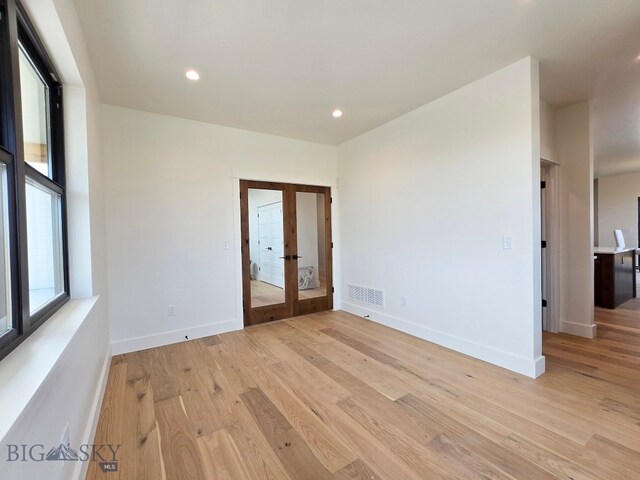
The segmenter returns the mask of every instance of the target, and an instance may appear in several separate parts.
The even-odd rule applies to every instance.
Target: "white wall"
[[[540,156],[538,71],[537,62],[529,57],[339,146],[338,157],[341,204],[340,240],[342,247],[342,306],[351,312],[370,315],[371,319],[533,377],[544,371],[544,359],[541,355],[540,278],[539,160]],[[373,309],[348,299],[348,283],[383,289],[387,296],[385,309]],[[513,237],[513,250],[503,250],[503,236]],[[408,298],[408,307],[402,307],[401,296]]]
[[[4,450],[0,479],[34,479],[73,480],[85,477],[82,473],[88,466],[88,462],[63,462],[5,461],[8,457],[8,445],[43,445],[32,450],[34,454],[45,453],[62,443],[67,426],[70,446],[77,450],[81,444],[92,444],[109,363],[108,346],[105,341],[107,332],[106,323],[93,299],[73,301],[67,304],[15,350],[3,360],[4,366],[13,369],[8,378],[1,367],[2,395],[6,393],[5,388],[14,388],[14,393],[7,399],[0,398],[3,416],[0,420],[0,431],[4,432],[5,415],[14,413],[6,410],[3,400],[22,403],[23,410],[6,434],[0,434],[0,440]],[[30,365],[32,358],[39,365]],[[16,376],[22,370],[23,377]]]
[[[540,142],[541,146],[540,151],[540,157],[545,160],[558,163],[558,160],[556,130],[556,109],[541,100],[540,105]]]
[[[559,164],[559,183],[560,289],[560,331],[593,339],[596,333],[594,321],[593,252],[593,153],[590,129],[590,108],[587,100],[557,110],[556,120],[557,126],[557,144]]]
[[[638,198],[640,198],[640,172],[602,177],[598,178],[598,196],[597,200],[599,233],[599,246],[608,247],[616,247],[613,233],[613,229],[622,229],[625,239],[625,244],[630,247],[638,247]]]
[[[55,65],[64,85],[70,277],[72,301],[2,361],[4,366],[10,364],[12,356],[22,359],[17,363],[32,372],[24,377],[36,380],[40,374],[38,383],[28,382],[13,393],[2,390],[0,400],[5,395],[12,399],[11,406],[22,410],[6,435],[0,434],[2,444],[35,442],[52,445],[60,442],[65,428],[69,426],[69,440],[73,446],[92,441],[100,405],[102,388],[110,355],[107,320],[106,259],[104,252],[104,206],[97,112],[100,101],[73,0],[22,0]],[[65,462],[64,466],[44,462],[45,466],[27,462],[20,465],[2,465],[1,478],[45,478],[67,480],[83,477],[86,462]],[[16,405],[18,398],[23,398],[27,390],[33,393],[27,403]],[[40,354],[44,354],[48,362],[38,362]],[[79,300],[99,295],[97,300]],[[35,349],[39,355],[31,355],[29,349]],[[18,378],[20,371],[14,370],[12,376]],[[8,411],[3,408],[3,423]],[[32,358],[38,365],[30,365]]]
[[[275,180],[335,186],[336,170],[336,151],[333,147],[105,105],[102,110],[102,139],[105,174],[108,260],[109,266],[109,316],[114,352],[133,350],[181,340],[243,327],[238,311],[238,282],[232,282],[239,272],[239,217],[237,193],[237,178]],[[167,305],[176,305],[176,316],[167,316]],[[230,250],[223,250],[226,240],[230,245]]]

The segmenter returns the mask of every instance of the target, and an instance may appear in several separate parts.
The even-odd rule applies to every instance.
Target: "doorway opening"
[[[240,203],[242,246],[243,314],[245,326],[332,309],[333,297],[331,221],[331,196],[329,187],[240,180]]]
[[[559,333],[558,281],[559,229],[558,208],[558,164],[541,159],[540,172],[541,179],[540,190],[541,236],[541,276],[542,298],[542,330],[548,332]]]

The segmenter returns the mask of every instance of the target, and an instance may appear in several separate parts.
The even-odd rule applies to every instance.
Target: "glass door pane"
[[[302,300],[319,297],[325,297],[327,293],[327,261],[325,221],[325,194],[297,191],[296,196],[298,275],[297,283],[298,287],[298,299]]]
[[[249,241],[251,304],[252,308],[285,303],[284,219],[283,210],[283,192],[279,190],[258,189],[248,188]]]

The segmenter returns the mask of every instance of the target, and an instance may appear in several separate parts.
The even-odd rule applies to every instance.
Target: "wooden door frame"
[[[331,200],[331,187],[239,179],[240,214],[242,299],[243,323],[245,327],[275,320],[326,310],[333,309],[333,273]],[[297,233],[296,192],[321,193],[325,194],[325,231],[326,283],[327,295],[323,297],[299,300],[297,280],[298,276],[298,259],[285,261],[285,303],[256,307],[251,307],[249,203],[248,193],[249,189],[262,189],[282,191],[284,235],[284,257],[297,256]]]

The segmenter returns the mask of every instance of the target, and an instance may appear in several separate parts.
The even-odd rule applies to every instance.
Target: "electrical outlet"
[[[167,310],[168,312],[168,316],[175,316],[176,314],[176,306],[174,305],[169,305]]]
[[[407,307],[408,305],[408,300],[406,296],[402,296],[401,299],[402,305],[403,307]]]
[[[503,249],[505,249],[509,250],[513,248],[513,240],[511,236],[504,236],[503,239]]]

